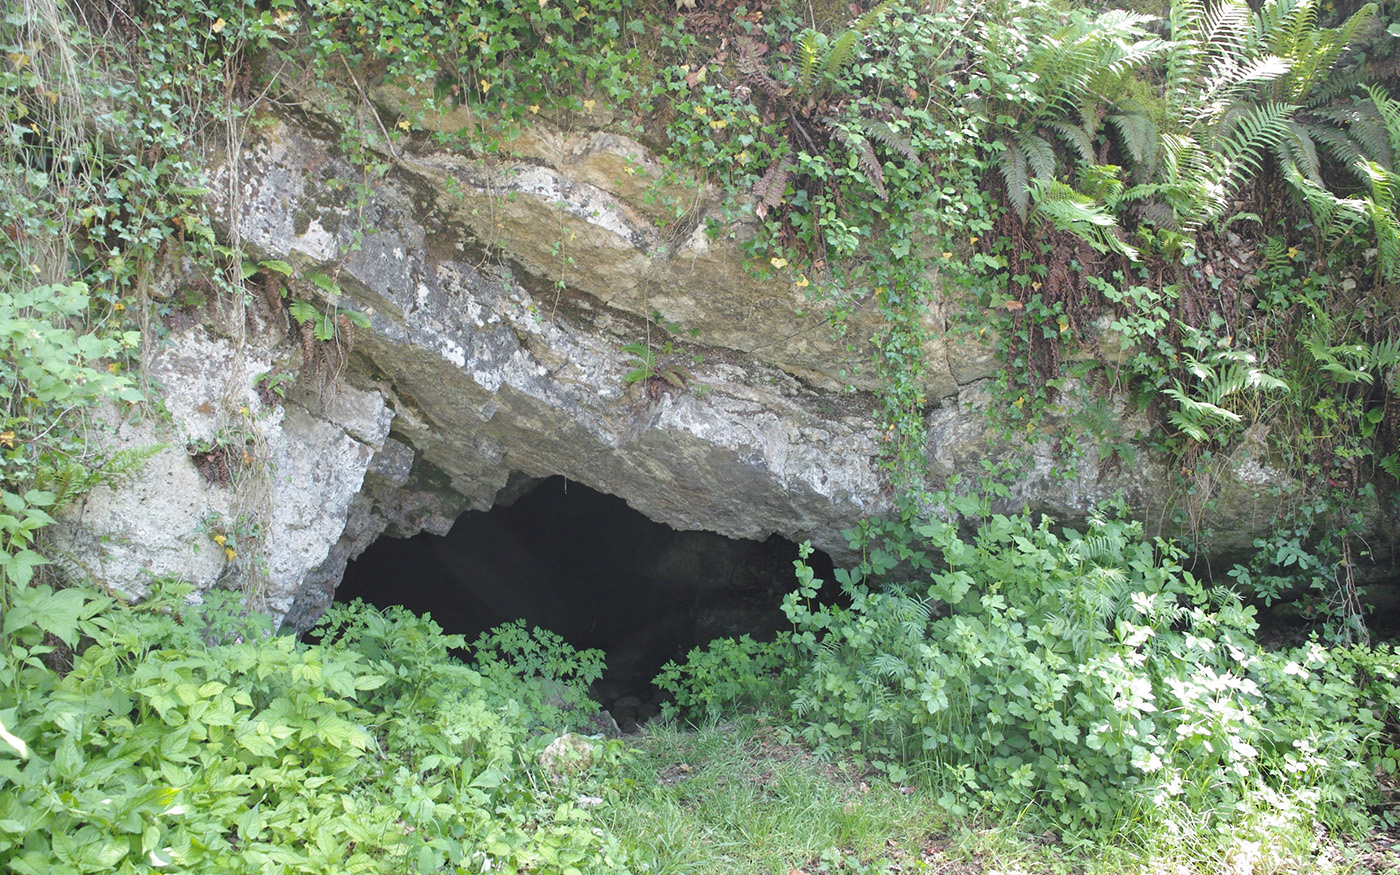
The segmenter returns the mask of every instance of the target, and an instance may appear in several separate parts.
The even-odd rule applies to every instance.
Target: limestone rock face
[[[112,447],[170,444],[129,484],[96,490],[65,522],[56,542],[70,567],[135,596],[156,576],[249,588],[271,614],[300,629],[325,611],[347,563],[379,536],[446,531],[461,511],[508,503],[541,478],[558,475],[621,498],[649,518],[679,528],[761,540],[775,533],[849,559],[842,530],[891,508],[879,465],[869,339],[879,329],[871,313],[852,312],[844,338],[835,338],[798,277],[778,267],[756,276],[738,244],[753,228],[724,222],[716,193],[699,184],[660,184],[663,168],[638,142],[614,133],[557,131],[540,124],[488,162],[426,148],[386,157],[387,174],[371,177],[338,155],[333,119],[290,113],[259,127],[256,140],[215,174],[213,199],[223,235],[241,240],[249,263],[264,262],[262,293],[233,314],[203,315],[174,333],[147,367],[164,389],[168,417],[116,423],[106,439]],[[1081,408],[1050,415],[1037,435],[1004,509],[1033,506],[1070,521],[1120,494],[1156,533],[1210,528],[1242,547],[1271,525],[1282,477],[1247,452],[1222,462],[1199,503],[1168,493],[1162,462],[1130,449],[1142,418],[1106,400],[1117,434],[1085,443]],[[972,480],[1011,451],[997,443],[990,424],[992,356],[975,341],[946,342],[937,332],[927,348],[931,481]],[[288,312],[296,298],[336,326],[336,340],[316,341]],[[361,312],[372,326],[346,335],[345,310]],[[405,96],[382,87],[373,100],[391,108]],[[651,350],[647,367],[623,349],[638,342]],[[470,121],[443,116],[441,131]]]
[[[60,563],[128,597],[141,598],[155,579],[170,578],[192,582],[201,590],[224,584],[248,589],[255,604],[280,619],[296,601],[308,572],[322,562],[344,528],[347,514],[376,452],[384,445],[393,415],[378,392],[339,386],[326,394],[268,404],[254,388],[254,379],[271,368],[274,351],[251,343],[242,348],[197,326],[176,336],[148,362],[147,375],[162,386],[167,419],[155,413],[117,421],[96,438],[110,450],[162,447],[139,473],[118,484],[97,487],[53,529],[53,545]]]
[[[263,254],[303,269],[335,267],[346,305],[365,312],[374,328],[357,336],[350,380],[380,385],[395,410],[395,435],[475,509],[492,507],[513,474],[537,478],[558,474],[625,499],[650,518],[678,527],[760,540],[773,533],[841,547],[840,528],[886,506],[874,460],[877,434],[860,397],[834,395],[795,376],[824,366],[828,383],[838,378],[836,345],[818,316],[800,316],[789,282],[755,295],[733,248],[719,253],[700,234],[684,252],[669,253],[658,232],[604,190],[526,165],[504,172],[443,154],[405,160],[352,207],[330,182],[354,175],[309,134],[288,124],[271,131],[241,171],[236,221],[243,239]],[[658,369],[683,368],[684,387],[653,379],[627,384],[631,364],[621,346],[651,339]],[[562,243],[578,253],[562,280],[541,286],[534,271],[547,271],[550,248]],[[634,316],[658,309],[690,328],[667,352],[663,330]],[[656,286],[692,310],[668,312]],[[503,248],[483,252],[483,238]]]

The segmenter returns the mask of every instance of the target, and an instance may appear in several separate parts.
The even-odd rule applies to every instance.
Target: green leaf
[[[333,299],[341,294],[340,286],[330,277],[320,272],[314,272],[307,275],[308,281],[325,291]]]
[[[288,305],[288,310],[298,324],[304,324],[320,317],[320,311],[310,302],[300,299],[292,299]]]
[[[266,260],[258,263],[261,268],[286,276],[291,276],[293,272],[291,265],[284,261],[280,260]]]
[[[469,786],[482,789],[491,789],[501,786],[505,780],[504,774],[498,769],[494,767],[489,767],[473,779]]]

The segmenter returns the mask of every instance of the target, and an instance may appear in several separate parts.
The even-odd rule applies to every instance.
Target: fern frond
[[[869,140],[857,133],[828,119],[828,125],[835,139],[856,155],[858,168],[862,171],[876,193],[883,201],[888,199],[883,168]]]
[[[1372,20],[1377,9],[1373,2],[1358,9],[1338,28],[1318,28],[1315,7],[1311,0],[1304,0],[1293,7],[1284,26],[1276,27],[1270,38],[1270,48],[1273,53],[1290,61],[1292,68],[1281,84],[1280,90],[1284,99],[1301,103],[1321,84],[1328,79],[1336,62],[1352,43],[1358,32]]]
[[[304,324],[320,317],[320,312],[311,302],[298,298],[293,298],[288,303],[288,310],[298,324]]]
[[[1372,84],[1368,84],[1366,88],[1379,117],[1387,133],[1392,156],[1400,156],[1400,101],[1391,98],[1384,90]]]
[[[1082,127],[1063,121],[1048,121],[1047,126],[1058,133],[1078,154],[1081,161],[1087,164],[1093,163],[1095,158],[1094,154],[1093,141],[1091,134]]]
[[[798,35],[796,45],[799,64],[799,72],[797,89],[801,93],[809,93],[813,89],[816,78],[816,73],[825,43],[825,36],[814,29],[808,28]]]
[[[1222,168],[1224,175],[1222,182],[1228,190],[1233,190],[1243,181],[1244,173],[1258,173],[1262,151],[1267,150],[1279,154],[1284,142],[1291,136],[1290,122],[1297,107],[1291,104],[1270,103],[1252,108],[1240,116],[1230,132],[1220,140],[1217,150],[1224,160]]]
[[[1085,164],[1080,170],[1078,176],[1078,190],[1088,197],[1109,204],[1113,203],[1122,194],[1124,187],[1120,177],[1120,167],[1112,164]]]
[[[1027,218],[1029,202],[1029,184],[1028,163],[1024,152],[1014,143],[1007,143],[997,166],[1006,184],[1008,200],[1019,218],[1023,220]]]
[[[786,190],[787,184],[792,175],[790,166],[784,158],[772,163],[752,191],[752,196],[757,202],[756,213],[760,219],[764,218],[767,212],[781,203]]]
[[[864,132],[887,148],[899,153],[915,166],[921,166],[921,162],[917,151],[908,137],[902,134],[887,122],[877,119],[861,117],[859,123]]]
[[[1377,163],[1387,168],[1396,167],[1396,158],[1400,156],[1392,145],[1389,129],[1378,113],[1373,116],[1362,116],[1355,119],[1348,127],[1348,132],[1351,138],[1358,146],[1365,160]]]
[[[1316,143],[1321,144],[1337,163],[1355,173],[1354,165],[1364,158],[1364,153],[1356,140],[1341,129],[1330,124],[1305,124],[1307,135]]]
[[[1205,44],[1215,50],[1239,56],[1245,54],[1252,32],[1252,24],[1248,6],[1243,3],[1225,0],[1217,3],[1205,13],[1200,36]]]
[[[1149,172],[1154,168],[1157,150],[1157,129],[1155,123],[1146,114],[1139,112],[1130,112],[1110,115],[1106,119],[1118,132],[1123,145],[1136,164],[1141,165]]]
[[[1023,130],[1016,135],[1017,144],[1025,155],[1032,174],[1037,179],[1051,179],[1055,178],[1056,162],[1053,146],[1042,137],[1035,133]]]
[[[1300,123],[1291,120],[1286,123],[1288,134],[1283,140],[1282,145],[1284,154],[1280,154],[1280,158],[1291,162],[1300,169],[1303,175],[1321,185],[1321,163],[1309,129]]]
[[[1118,235],[1119,230],[1116,219],[1105,205],[1059,181],[1038,179],[1031,182],[1031,199],[1035,206],[1034,217],[1049,222],[1054,228],[1075,234],[1100,252],[1114,251],[1136,261],[1139,251],[1124,242]]]
[[[839,34],[831,43],[821,67],[824,78],[832,78],[846,67],[854,58],[859,36],[858,32],[853,29],[847,29]]]

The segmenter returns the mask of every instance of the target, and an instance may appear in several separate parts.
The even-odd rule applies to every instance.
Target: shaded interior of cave
[[[710,532],[680,531],[647,518],[620,500],[556,476],[539,481],[508,505],[461,515],[445,538],[425,533],[406,539],[381,538],[349,565],[335,596],[338,602],[360,598],[381,608],[396,605],[430,615],[446,632],[465,635],[469,642],[486,629],[518,619],[555,632],[577,648],[599,648],[607,654],[608,672],[592,692],[606,706],[635,699],[644,717],[656,698],[649,681],[666,661],[683,657],[691,648],[725,636],[769,637],[786,623],[780,608],[782,597],[796,586],[793,568],[798,546],[775,535],[764,542],[730,539]],[[817,551],[809,561],[824,580],[831,580],[831,560]]]

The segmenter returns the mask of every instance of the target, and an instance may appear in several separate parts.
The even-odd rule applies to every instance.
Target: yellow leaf
[[[942,257],[946,260],[952,258],[954,253],[950,251],[946,251],[942,253]]]
[[[1063,319],[1058,320],[1059,328],[1060,332],[1062,333],[1068,330],[1069,326],[1067,322]]]
[[[480,84],[480,88],[484,95],[486,93],[493,87],[493,83],[483,80]]]
[[[537,114],[541,107],[537,104],[528,106],[529,111],[533,114]]]
[[[978,236],[973,236],[969,238],[969,244],[975,246],[981,238]]]
[[[119,373],[120,369],[120,364],[116,362],[111,362],[107,367],[110,373],[115,374]]]
[[[227,540],[226,536],[222,534],[215,534],[211,536],[213,541],[221,546],[225,545]]]
[[[770,258],[770,262],[774,268],[782,269],[787,266],[788,262],[785,258],[778,257]]]
[[[586,99],[581,102],[585,111],[591,113],[596,103],[596,101],[592,99]]]
[[[708,114],[708,107],[702,105],[694,107],[694,113],[698,116],[704,116]]]
[[[411,127],[411,121],[405,119],[398,122],[397,127],[404,131],[409,131]]]
[[[236,556],[236,552],[231,548],[225,547],[226,560],[230,561]]]
[[[211,27],[211,31],[216,34],[220,33],[226,25],[226,22],[224,18],[220,17],[215,21]]]
[[[711,127],[716,130],[721,130],[726,127],[728,123],[726,120],[717,119],[710,122]]]
[[[798,279],[795,284],[798,288],[804,288],[810,285],[808,278],[804,275],[800,275]]]
[[[14,448],[16,441],[15,431],[10,430],[8,431],[0,432],[0,446],[10,449]]]
[[[1299,252],[1299,250],[1295,247],[1290,247],[1287,251],[1287,257],[1291,259],[1296,258]]]
[[[1042,287],[1042,283],[1039,281],[1033,281],[1032,286],[1033,290],[1038,291]]]
[[[115,312],[120,312],[125,311],[126,307],[124,303],[119,301],[113,303],[113,308]]]
[[[16,69],[22,69],[30,63],[30,59],[27,54],[17,53],[11,53],[6,55]]]

